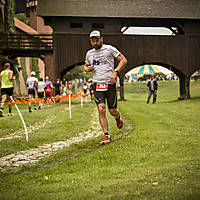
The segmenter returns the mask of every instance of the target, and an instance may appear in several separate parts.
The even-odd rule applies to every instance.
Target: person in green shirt
[[[0,73],[1,83],[1,97],[2,101],[1,99],[0,110],[0,117],[3,117],[3,111],[4,105],[6,101],[8,96],[9,96],[9,97],[13,95],[13,88],[14,90],[13,84],[13,80],[16,78],[13,76],[13,72],[14,71],[10,70],[10,63],[5,63],[4,68],[4,70]],[[11,103],[7,103],[9,104],[9,114],[7,115],[12,116],[12,111],[11,113],[12,108],[12,104]]]

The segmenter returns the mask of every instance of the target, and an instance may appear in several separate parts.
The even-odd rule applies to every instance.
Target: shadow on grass
[[[200,96],[194,96],[196,97],[191,97],[188,99],[178,99],[178,98],[173,100],[167,101],[163,101],[159,102],[160,104],[169,103],[183,102],[186,101],[193,101],[200,100]]]

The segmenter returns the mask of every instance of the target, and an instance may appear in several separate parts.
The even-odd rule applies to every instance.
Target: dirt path
[[[76,137],[73,137],[67,140],[63,141],[55,142],[50,144],[46,144],[30,150],[23,151],[17,152],[13,154],[8,155],[1,158],[0,159],[0,171],[3,171],[7,169],[5,168],[12,167],[18,167],[18,166],[37,162],[41,159],[48,155],[49,155],[54,152],[65,147],[69,147],[72,143],[73,144],[87,140],[91,138],[100,136],[102,133],[100,125],[99,126],[97,111],[95,110],[91,119],[94,119],[90,122],[90,126],[89,130],[81,133]],[[45,126],[48,120],[47,121],[43,123],[33,127],[30,127],[29,131],[35,131]],[[8,137],[3,139],[12,139],[18,137],[23,137],[17,133],[14,134],[16,135],[11,135]]]
[[[60,141],[49,144],[45,144],[36,148],[24,151],[20,151],[0,158],[0,171],[3,171],[7,169],[7,168],[16,167],[27,164],[35,163],[39,161],[41,159],[53,153],[54,152],[69,146],[73,144],[88,140],[88,139],[96,137],[103,135],[101,127],[99,123],[98,117],[98,113],[95,109],[91,117],[92,121],[90,121],[89,129],[87,131],[83,132],[82,132],[77,136],[64,141]],[[127,137],[129,133],[132,129],[132,125],[125,121],[125,126],[123,129],[123,133],[120,134],[115,136],[114,140],[118,140],[122,138],[123,137]],[[38,123],[34,126],[29,127],[29,134],[31,131],[35,131],[41,128],[47,126],[45,125],[55,119],[52,116],[51,118],[47,120],[42,123]],[[2,140],[11,139],[19,137],[24,137],[21,132],[16,132],[15,134],[8,136],[10,137],[0,138],[0,140]]]
[[[55,121],[55,116],[50,116],[52,117],[47,117],[49,118],[41,122],[36,123],[34,126],[31,126],[27,127],[27,130],[29,134],[34,131],[36,131],[44,127],[48,124],[50,124],[54,119]],[[12,139],[18,138],[25,137],[25,133],[24,129],[17,131],[9,135],[10,136],[2,137],[1,136],[0,141]]]

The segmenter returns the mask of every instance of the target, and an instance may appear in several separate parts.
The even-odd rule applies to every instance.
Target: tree
[[[6,0],[5,3],[6,1],[5,6],[5,15],[6,31],[8,33],[14,33],[15,31],[14,19],[15,15],[15,0]]]
[[[88,79],[92,77],[92,73],[86,73],[84,70],[84,66],[82,65],[78,66],[74,66],[76,67],[74,68],[68,72],[64,75],[64,79],[67,81],[78,79]]]

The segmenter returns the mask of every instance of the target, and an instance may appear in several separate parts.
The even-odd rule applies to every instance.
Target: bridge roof
[[[123,18],[169,18],[192,19],[200,19],[200,0],[57,0],[59,1],[51,0],[39,0],[38,3],[37,14],[41,16],[54,16],[77,17],[109,17],[114,18],[112,17]]]

